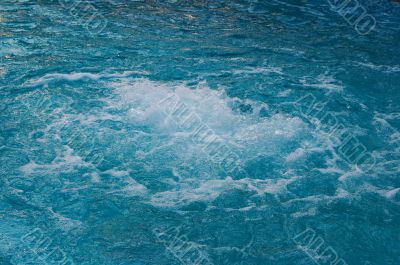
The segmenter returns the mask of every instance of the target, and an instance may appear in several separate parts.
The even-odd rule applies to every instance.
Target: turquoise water
[[[137,265],[192,264],[280,264],[391,265],[400,264],[400,49],[400,5],[386,0],[358,2],[376,23],[372,29],[345,18],[329,1],[210,1],[100,1],[2,0],[0,4],[0,175],[0,264],[133,264]]]

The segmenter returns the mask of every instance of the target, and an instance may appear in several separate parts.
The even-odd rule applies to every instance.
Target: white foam
[[[19,170],[25,175],[29,175],[33,173],[33,171],[34,173],[37,167],[38,169],[39,165],[34,162],[36,161],[30,161],[30,162],[20,167]]]
[[[268,179],[246,178],[235,180],[227,176],[218,176],[208,165],[210,161],[206,154],[202,153],[201,147],[191,140],[191,132],[184,129],[170,116],[160,104],[163,100],[173,97],[177,97],[180,103],[186,106],[188,110],[197,116],[203,125],[212,130],[214,134],[220,138],[219,142],[225,144],[241,157],[244,162],[264,156],[273,155],[295,137],[301,137],[308,128],[300,118],[282,114],[275,114],[267,118],[260,115],[261,109],[268,109],[267,104],[254,101],[228,97],[222,89],[212,90],[204,84],[193,90],[181,83],[164,83],[151,81],[143,78],[123,78],[108,85],[114,90],[116,97],[107,99],[108,108],[113,109],[125,110],[126,115],[121,121],[151,128],[150,134],[157,136],[162,135],[163,139],[160,143],[152,142],[150,147],[136,152],[136,159],[147,160],[162,153],[173,153],[175,157],[161,161],[157,159],[150,162],[152,168],[165,167],[173,169],[174,175],[178,177],[178,181],[166,180],[171,188],[166,191],[156,193],[150,199],[152,204],[161,207],[172,207],[184,205],[194,201],[212,201],[225,191],[232,189],[243,189],[255,191],[259,195],[266,193],[276,193],[285,192],[286,186],[293,178],[289,179],[285,176]],[[199,171],[192,171],[197,165],[204,168]],[[241,111],[240,105],[247,106],[248,111]],[[187,165],[188,171],[182,167]],[[292,159],[297,158],[292,154]]]
[[[95,183],[99,183],[101,182],[101,178],[97,172],[94,172],[88,175],[90,176],[92,182]]]
[[[57,80],[61,80],[70,82],[74,81],[83,80],[98,80],[104,78],[120,78],[138,74],[142,75],[149,74],[144,71],[125,71],[121,73],[115,73],[111,74],[107,73],[91,73],[87,72],[65,73],[54,73],[46,74],[39,78],[30,80],[25,83],[26,86],[36,86],[48,84],[49,82]]]
[[[309,87],[313,87],[322,89],[326,90],[330,92],[339,92],[343,91],[344,87],[341,83],[332,76],[325,74],[321,74],[323,75],[320,75],[316,78],[312,80],[308,80],[305,78],[300,80],[300,81],[303,85],[304,86]]]
[[[400,72],[400,66],[398,65],[393,65],[395,66],[389,65],[376,65],[372,63],[368,63],[358,62],[357,64],[368,68],[371,69],[382,72],[387,73],[395,73]]]
[[[291,94],[291,90],[290,89],[286,89],[286,90],[279,92],[277,96],[280,97],[286,97],[290,95]]]
[[[274,67],[270,66],[271,67],[245,67],[244,69],[238,70],[234,70],[231,72],[237,75],[250,74],[261,74],[268,75],[272,73],[283,75],[283,71],[282,68],[278,67]],[[227,71],[222,71],[225,72]]]
[[[306,152],[305,153],[305,149],[301,148],[296,149],[294,152],[293,152],[289,154],[286,158],[286,162],[287,161],[289,162],[297,160],[303,156]]]
[[[98,80],[101,76],[99,74],[87,73],[81,73],[77,73],[63,74],[61,73],[47,74],[40,78],[36,80],[31,81],[32,84],[41,84],[49,82],[51,80],[60,80],[75,81],[79,80],[84,79]]]
[[[58,153],[55,159],[51,163],[45,164],[39,164],[32,160],[28,163],[20,167],[19,170],[26,175],[37,174],[37,173],[44,174],[50,174],[55,172],[59,172],[61,169],[67,171],[71,171],[75,167],[84,165],[88,166],[88,164],[79,156],[73,154],[73,150],[67,146],[63,146],[61,150],[57,150]]]
[[[305,124],[298,118],[276,113],[271,118],[262,118],[259,114],[260,110],[269,107],[264,103],[227,97],[223,90],[212,90],[205,86],[201,86],[196,89],[191,89],[182,84],[169,84],[153,82],[146,79],[126,79],[121,82],[114,82],[110,84],[118,95],[118,99],[108,102],[113,107],[129,109],[128,118],[136,124],[150,125],[173,137],[188,138],[190,134],[185,135],[185,131],[172,119],[167,118],[168,115],[158,103],[168,98],[178,96],[179,102],[185,105],[189,111],[198,117],[203,125],[210,129],[227,144],[243,148],[239,151],[254,154],[254,148],[263,152],[268,151],[272,152],[275,147],[282,144],[301,132],[305,128]],[[239,104],[251,106],[252,111],[244,113],[234,107]]]
[[[6,68],[2,67],[0,67],[0,77],[3,77],[7,72]]]
[[[26,54],[27,54],[27,49],[22,46],[21,47],[15,39],[4,39],[6,40],[2,40],[2,44],[0,48],[0,57],[13,55],[16,56],[22,56]]]
[[[219,141],[228,146],[246,163],[254,159],[283,156],[281,162],[294,162],[313,152],[324,152],[324,142],[319,139],[320,133],[311,130],[300,118],[284,114],[274,114],[269,117],[264,117],[259,113],[269,107],[266,103],[227,97],[223,89],[213,90],[201,83],[197,89],[192,89],[181,83],[166,83],[156,82],[143,78],[132,78],[118,74],[111,74],[119,79],[106,83],[114,92],[111,96],[101,99],[108,105],[100,111],[83,115],[67,114],[51,126],[62,127],[63,123],[73,120],[81,124],[98,126],[97,120],[116,120],[146,129],[138,132],[137,142],[141,144],[145,141],[146,148],[136,150],[131,159],[146,161],[143,165],[145,170],[149,171],[160,168],[171,168],[177,180],[168,181],[169,190],[156,193],[151,196],[148,188],[132,179],[130,171],[123,166],[103,172],[117,178],[119,182],[111,192],[127,196],[141,196],[149,200],[153,205],[163,207],[173,207],[185,205],[194,201],[212,201],[228,190],[237,189],[254,191],[258,197],[266,193],[278,194],[287,192],[286,186],[297,178],[290,174],[286,176],[271,176],[271,179],[263,179],[258,176],[247,177],[243,176],[234,176],[243,179],[234,180],[226,175],[217,174],[210,164],[210,158],[201,151],[203,147],[191,141],[191,132],[184,129],[166,113],[160,103],[167,98],[174,96],[200,119],[201,123],[219,137]],[[26,174],[48,172],[71,169],[77,165],[87,166],[95,170],[90,175],[93,184],[103,181],[94,167],[65,146],[58,154],[57,159],[48,165],[37,165],[34,161],[20,168]],[[55,74],[36,81],[42,83],[61,78],[68,80],[79,80],[79,78],[92,78],[97,80],[105,77],[97,74],[59,75]],[[282,153],[290,141],[292,147],[294,138],[298,143],[293,150],[288,149],[286,154]],[[333,158],[327,163],[333,171],[336,165]],[[303,139],[313,137],[312,144],[305,143]],[[109,109],[118,114],[108,114]]]
[[[48,211],[50,211],[54,218],[56,218],[58,224],[63,230],[68,231],[75,229],[83,224],[82,223],[82,222],[78,220],[76,220],[66,217],[59,213],[55,212],[54,212],[52,208],[48,207]]]
[[[375,113],[374,117],[373,122],[382,141],[386,142],[387,148],[374,152],[374,155],[377,161],[376,165],[374,167],[374,172],[380,174],[384,172],[386,174],[393,174],[397,175],[400,170],[400,133],[395,126],[390,123],[400,121],[400,113],[395,112],[393,113]]]
[[[298,218],[308,216],[315,216],[317,212],[317,209],[315,207],[311,207],[313,208],[310,208],[303,212],[296,212],[292,214],[291,215],[296,218]]]
[[[290,179],[269,179],[265,180],[261,179],[255,179],[245,178],[237,180],[228,177],[224,179],[215,179],[198,181],[198,179],[190,179],[178,184],[175,189],[154,194],[151,198],[151,202],[154,206],[163,207],[178,207],[190,204],[191,203],[197,201],[209,202],[214,200],[219,196],[225,192],[236,189],[248,191],[254,191],[257,196],[261,196],[267,193],[273,194],[286,193],[286,186],[290,183],[298,179],[296,176]]]
[[[123,170],[109,169],[111,170],[104,171],[104,173],[109,174],[113,176],[118,178],[119,177],[129,176],[130,171],[128,170]]]
[[[146,196],[148,192],[148,190],[146,186],[139,183],[132,178],[128,177],[124,179],[123,187],[118,189],[114,189],[111,191],[107,193],[112,194],[121,194],[124,196]]]
[[[395,198],[395,197],[399,192],[400,194],[400,188],[396,188],[385,192],[385,197],[391,199]]]

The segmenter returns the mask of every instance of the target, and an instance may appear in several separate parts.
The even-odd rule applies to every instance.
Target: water
[[[76,9],[69,1],[29,1],[3,0],[0,5],[0,82],[1,118],[0,264],[273,264],[400,264],[400,258],[400,167],[400,64],[399,4],[387,1],[359,1],[377,23],[373,30],[363,35],[326,1],[106,1],[80,2]]]

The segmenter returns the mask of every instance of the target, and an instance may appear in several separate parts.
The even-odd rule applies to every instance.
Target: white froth
[[[191,132],[182,128],[171,113],[166,112],[163,103],[170,98],[177,98],[179,103],[185,106],[190,113],[197,116],[201,123],[212,131],[221,141],[238,153],[243,161],[251,160],[268,155],[273,155],[289,141],[300,135],[307,127],[301,119],[283,114],[275,114],[268,118],[260,116],[260,111],[269,107],[264,103],[228,97],[223,90],[212,90],[204,84],[193,90],[181,83],[164,83],[151,81],[147,79],[123,78],[109,84],[116,94],[117,98],[111,98],[107,101],[109,108],[126,110],[126,122],[150,127],[155,134],[161,134],[167,138],[162,142],[146,151],[142,150],[136,152],[136,159],[144,159],[157,153],[171,151],[178,157],[178,161],[182,161],[186,164],[191,163],[196,164],[199,160],[207,163],[207,156],[203,154],[191,140]],[[185,205],[195,201],[212,201],[228,190],[239,189],[254,191],[257,195],[286,192],[286,185],[295,179],[286,179],[286,177],[270,179],[244,178],[236,180],[226,176],[220,178],[211,171],[202,175],[192,172],[184,174],[172,164],[172,168],[175,176],[179,176],[178,182],[172,180],[168,182],[171,187],[169,190],[153,194],[150,200],[153,205],[163,207],[173,207]],[[165,166],[165,161],[152,161],[152,167]],[[247,106],[247,111],[243,111],[237,106]]]
[[[187,205],[193,202],[199,201],[208,202],[212,201],[225,192],[236,189],[248,191],[254,191],[256,196],[261,196],[267,193],[272,194],[278,194],[287,192],[286,186],[299,178],[295,177],[288,179],[266,179],[268,180],[244,178],[237,180],[228,177],[224,179],[215,179],[198,181],[198,179],[191,179],[177,185],[175,189],[154,194],[151,199],[151,203],[155,206],[164,207],[177,207]],[[196,183],[194,187],[193,183]]]
[[[310,208],[305,211],[301,212],[296,212],[292,214],[291,215],[296,218],[298,218],[306,216],[315,216],[317,212],[317,209],[314,207]]]
[[[84,165],[89,165],[84,161],[83,161],[81,157],[73,154],[74,150],[64,145],[62,150],[58,150],[59,152],[57,156],[51,163],[45,164],[38,164],[33,160],[19,168],[20,171],[25,174],[28,175],[36,173],[49,174],[47,173],[59,172],[61,169],[67,171],[71,171],[74,167]]]
[[[56,218],[58,224],[63,230],[68,231],[76,228],[82,225],[82,223],[81,221],[72,219],[64,216],[59,213],[53,211],[53,209],[49,207],[48,210],[49,211],[50,211],[54,218]]]
[[[104,173],[109,174],[115,177],[120,177],[129,176],[129,173],[131,173],[127,170],[123,170],[109,169],[111,170],[104,171]]]
[[[125,71],[121,73],[115,73],[111,74],[107,73],[92,73],[86,72],[66,73],[68,74],[62,73],[54,73],[46,74],[40,78],[34,79],[27,81],[25,85],[30,86],[36,86],[43,85],[47,84],[52,81],[57,80],[70,81],[68,82],[88,79],[89,80],[97,80],[105,78],[120,78],[138,74],[142,75],[149,74],[144,71]]]
[[[6,68],[2,67],[0,67],[0,77],[3,77],[7,72]]]
[[[291,94],[292,91],[290,89],[286,89],[286,90],[279,92],[277,96],[280,97],[286,97]]]
[[[372,63],[368,63],[358,62],[357,64],[368,68],[371,69],[382,72],[387,73],[395,73],[400,72],[400,66],[398,65],[391,66],[387,65],[376,65]]]
[[[124,179],[124,183],[122,188],[118,189],[114,189],[111,191],[107,193],[111,194],[121,194],[124,196],[146,196],[148,192],[148,191],[147,187],[139,183],[133,179],[129,177]]]
[[[336,79],[332,76],[324,74],[323,75],[319,75],[316,79],[311,80],[307,80],[306,78],[300,80],[301,83],[306,87],[311,87],[318,88],[326,90],[330,92],[339,92],[343,91],[344,87],[343,84]]]
[[[297,149],[293,152],[289,154],[286,158],[286,161],[289,162],[294,161],[300,158],[305,155],[305,150],[303,148],[299,148]]]
[[[278,194],[287,192],[286,186],[299,177],[273,176],[269,179],[262,179],[255,176],[234,180],[226,175],[216,175],[212,169],[204,167],[205,172],[197,172],[192,168],[202,164],[208,164],[209,158],[191,140],[191,132],[181,127],[170,113],[166,113],[161,102],[171,97],[177,97],[182,104],[219,138],[219,142],[231,147],[245,163],[258,158],[268,156],[273,157],[295,139],[301,139],[306,134],[310,135],[308,126],[299,118],[283,114],[274,114],[269,117],[264,117],[259,113],[269,107],[266,103],[228,97],[223,90],[213,90],[203,84],[194,90],[181,83],[161,83],[142,78],[132,78],[119,74],[110,75],[118,78],[107,83],[114,93],[111,97],[101,99],[108,105],[102,111],[85,115],[73,114],[64,115],[56,126],[61,126],[63,122],[77,121],[81,124],[98,126],[97,120],[116,120],[151,129],[140,133],[152,136],[163,136],[162,141],[150,143],[147,150],[137,150],[132,158],[140,160],[152,159],[150,163],[144,163],[145,171],[165,167],[174,169],[173,173],[179,179],[168,182],[171,189],[151,195],[148,188],[132,179],[129,169],[122,167],[102,172],[113,176],[121,184],[109,192],[129,196],[141,196],[149,200],[153,205],[163,207],[173,207],[185,205],[195,201],[212,201],[225,192],[235,189],[254,191],[258,197],[266,193]],[[21,167],[22,171],[28,173],[69,169],[85,162],[70,149],[63,147],[68,149],[59,152],[57,157],[50,165],[38,165],[33,162]],[[46,83],[56,79],[75,80],[85,78],[97,80],[105,77],[98,74],[78,73],[76,74],[55,74],[47,75],[32,83]],[[296,161],[311,152],[323,152],[314,145],[304,145],[299,142],[299,146],[286,156],[286,162]],[[177,156],[171,162],[156,158],[160,154],[170,152]],[[93,183],[102,181],[98,173],[89,174]],[[192,171],[184,172],[177,160],[190,167]],[[115,114],[108,114],[109,109]]]
[[[281,75],[283,75],[283,71],[282,68],[278,67],[274,67],[270,66],[272,67],[255,67],[257,68],[249,67],[245,67],[244,69],[238,70],[234,70],[232,71],[233,73],[238,75],[249,74],[262,74],[267,75],[273,73]],[[224,70],[223,72],[225,72]]]
[[[390,199],[396,198],[395,197],[399,192],[400,194],[400,188],[398,188],[390,190],[385,193],[385,197],[386,197]]]
[[[119,96],[118,101],[110,101],[109,104],[115,107],[128,109],[128,119],[137,124],[150,125],[173,137],[190,137],[190,132],[183,130],[173,117],[168,117],[170,113],[166,113],[161,105],[166,99],[174,97],[179,99],[179,103],[186,107],[188,112],[197,117],[201,124],[208,128],[226,144],[242,148],[240,152],[254,155],[256,150],[260,153],[271,152],[276,149],[277,145],[281,145],[301,132],[306,127],[300,118],[280,114],[276,114],[268,118],[262,118],[259,114],[262,109],[269,107],[264,103],[228,97],[223,90],[212,90],[206,86],[202,86],[196,89],[191,89],[182,84],[172,84],[159,83],[144,79],[125,79],[110,84]],[[235,107],[239,105],[250,106],[251,111],[243,113]]]

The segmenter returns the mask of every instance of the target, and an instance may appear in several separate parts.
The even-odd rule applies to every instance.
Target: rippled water
[[[0,140],[0,264],[304,264],[400,264],[400,89],[400,4],[384,0],[358,2],[377,22],[371,33],[362,34],[326,1],[238,1],[136,1],[108,0],[98,1],[2,0],[0,4],[0,99],[1,103]]]

